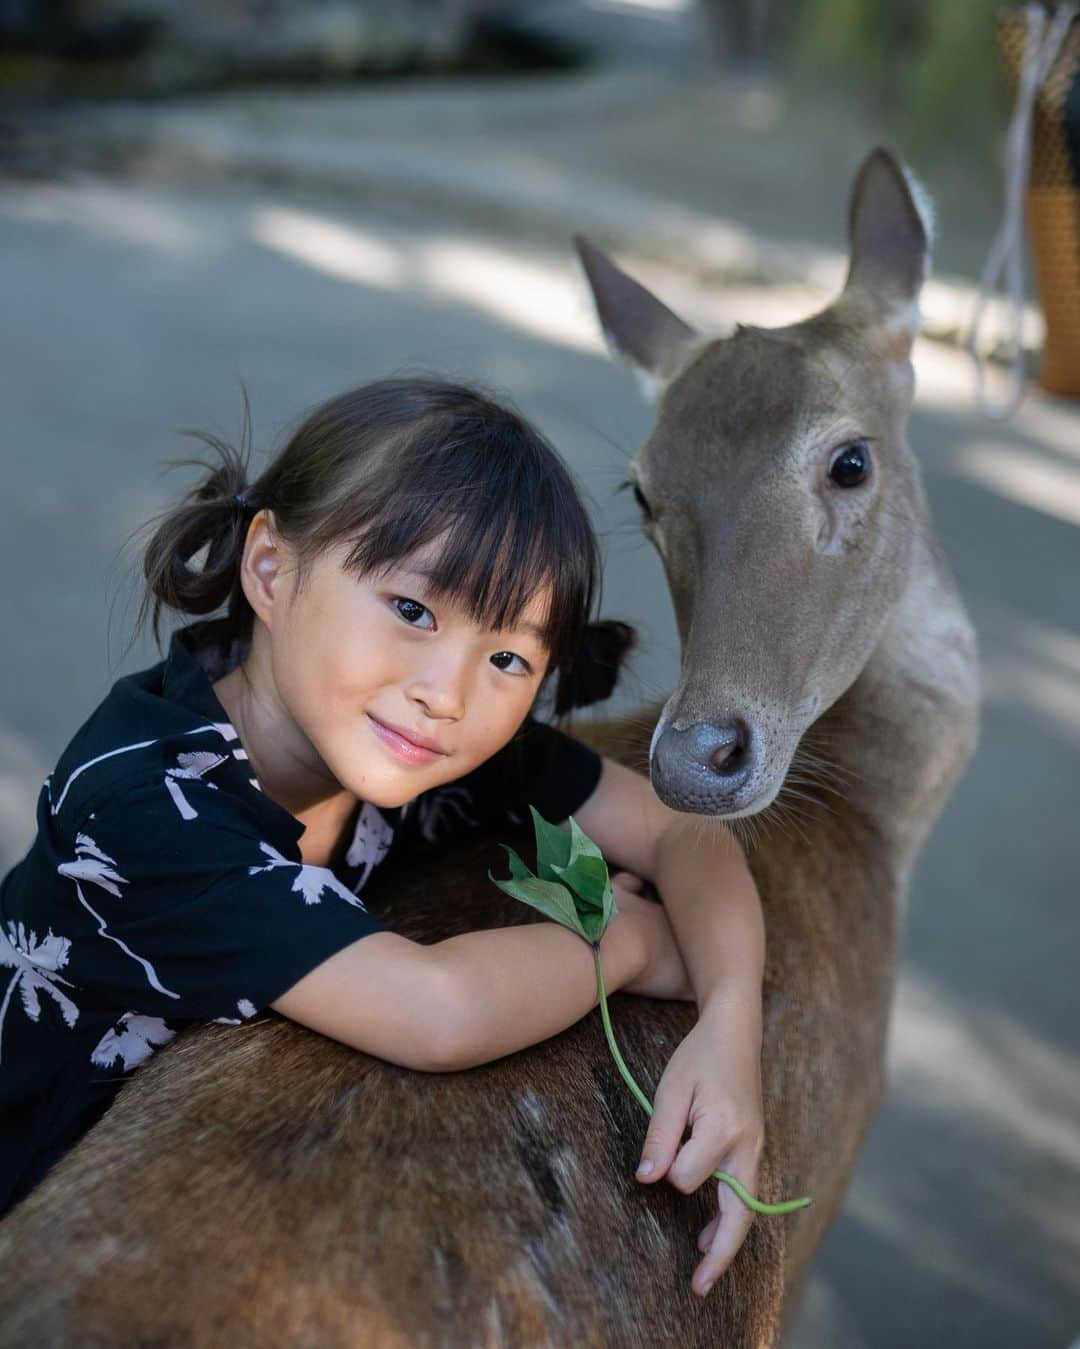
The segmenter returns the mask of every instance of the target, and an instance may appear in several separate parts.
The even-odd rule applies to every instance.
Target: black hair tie
[[[557,716],[573,708],[588,706],[611,696],[626,657],[636,643],[638,634],[635,628],[620,620],[601,620],[586,625],[582,642],[569,668],[559,674],[556,688],[554,712]]]

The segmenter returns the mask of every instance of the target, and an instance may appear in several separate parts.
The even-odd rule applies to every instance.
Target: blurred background
[[[565,453],[586,490],[605,549],[604,613],[639,625],[642,647],[614,702],[618,708],[670,692],[679,662],[664,576],[618,483],[652,421],[631,377],[607,359],[569,237],[584,231],[694,324],[780,324],[812,312],[843,282],[847,199],[856,167],[874,143],[889,142],[906,157],[936,199],[939,239],[915,361],[919,389],[909,437],[924,467],[936,528],[979,630],[986,694],[980,751],[920,861],[911,898],[890,1052],[890,1094],[870,1136],[842,1213],[826,1240],[794,1344],[855,1349],[1068,1347],[1080,1333],[1080,1086],[1076,981],[1080,896],[1080,402],[1032,387],[1008,423],[979,416],[963,337],[999,217],[1010,97],[995,38],[995,3],[867,0],[400,0],[0,0],[0,632],[0,870],[14,864],[31,841],[37,791],[70,737],[118,676],[159,658],[149,640],[130,645],[140,562],[132,533],[192,480],[164,463],[193,451],[183,427],[239,436],[242,380],[251,394],[256,448],[272,452],[307,408],[353,384],[398,372],[478,379],[517,403]],[[1044,322],[1032,287],[1021,316],[1025,365],[1037,374]],[[999,357],[1010,315],[1000,303],[989,309],[985,347]],[[1005,389],[1002,363],[991,359],[990,390]]]

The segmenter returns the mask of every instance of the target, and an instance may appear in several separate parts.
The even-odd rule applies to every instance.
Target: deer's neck
[[[920,535],[907,586],[871,658],[854,684],[819,723],[830,741],[829,752],[849,774],[851,802],[870,819],[889,846],[898,880],[905,883],[918,853],[975,746],[979,694],[975,634],[944,559],[930,538]]]

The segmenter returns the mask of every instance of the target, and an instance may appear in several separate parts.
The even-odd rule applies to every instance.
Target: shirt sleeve
[[[548,821],[558,823],[566,820],[592,795],[601,777],[603,762],[601,755],[576,738],[530,715],[510,742],[489,759],[458,780],[433,788],[417,797],[406,810],[402,827],[404,838],[440,852],[448,842],[505,825],[531,825],[530,804]]]
[[[288,856],[265,839],[265,825],[233,795],[194,779],[183,783],[183,812],[165,787],[146,785],[93,810],[75,836],[73,860],[58,869],[73,885],[71,899],[92,917],[97,936],[79,944],[79,983],[92,983],[96,996],[125,1012],[182,1021],[243,1020],[266,1007],[324,960],[358,939],[385,928],[331,869],[303,864],[294,843]]]

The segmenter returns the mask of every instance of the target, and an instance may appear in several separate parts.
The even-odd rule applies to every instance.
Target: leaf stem
[[[606,1038],[613,1057],[620,1074],[632,1093],[648,1116],[652,1115],[653,1107],[634,1079],[625,1063],[615,1040],[607,1003],[598,942],[592,942],[600,1009]],[[809,1196],[773,1204],[768,1204],[758,1200],[733,1176],[722,1170],[712,1172],[713,1177],[727,1184],[747,1206],[756,1212],[771,1215],[792,1212],[809,1206],[813,1201]]]

